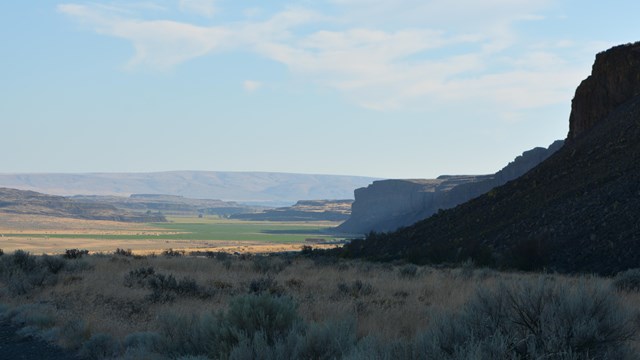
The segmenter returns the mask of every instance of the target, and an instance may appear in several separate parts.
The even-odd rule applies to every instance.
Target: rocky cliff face
[[[573,138],[551,157],[521,177],[468,202],[393,233],[372,235],[363,241],[354,241],[344,248],[342,255],[384,260],[404,259],[420,263],[455,263],[471,259],[478,264],[528,270],[545,268],[550,271],[611,274],[640,265],[640,105],[640,94],[632,90],[640,88],[640,78],[631,84],[626,76],[640,72],[640,52],[637,43],[614,48],[598,55],[590,80],[582,83],[574,98],[571,118]],[[634,68],[615,70],[603,64],[617,64],[622,58],[625,64],[636,64]],[[599,94],[595,101],[593,94]]]
[[[367,187],[355,190],[355,201],[352,206],[352,213],[348,220],[337,228],[339,232],[362,234],[372,231],[393,231],[400,227],[410,225],[432,215],[441,209],[449,209],[469,200],[522,175],[557,151],[562,145],[563,141],[557,141],[547,148],[536,148],[525,152],[498,172],[492,175],[464,176],[441,176],[436,179],[410,180],[388,180],[376,181]]]
[[[640,93],[640,42],[638,43],[618,46],[597,55],[592,70],[592,74],[580,84],[576,91],[572,104],[572,109],[570,117],[570,130],[568,136],[568,141],[572,141],[591,129],[595,124],[604,119],[616,108],[624,102]]]

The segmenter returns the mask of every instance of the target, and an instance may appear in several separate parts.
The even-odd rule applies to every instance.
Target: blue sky
[[[523,151],[567,136],[570,102],[575,88],[589,73],[595,54],[617,44],[640,40],[640,1],[470,0],[372,0],[258,1],[254,0],[44,1],[3,1],[0,5],[0,123],[2,131],[0,172],[136,172],[178,170],[263,171],[358,175],[392,178],[420,178],[448,174],[493,173]]]

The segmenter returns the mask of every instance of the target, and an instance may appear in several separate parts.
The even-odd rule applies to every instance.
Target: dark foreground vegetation
[[[637,359],[640,349],[636,336],[640,325],[640,270],[630,270],[612,278],[547,274],[508,273],[478,268],[469,263],[457,268],[435,268],[405,264],[377,264],[332,258],[297,256],[234,256],[222,253],[202,253],[195,257],[171,251],[159,256],[138,256],[120,248],[116,253],[88,255],[82,251],[68,251],[64,256],[35,256],[23,251],[0,255],[0,318],[22,328],[19,334],[40,338],[76,353],[86,359],[521,359]]]

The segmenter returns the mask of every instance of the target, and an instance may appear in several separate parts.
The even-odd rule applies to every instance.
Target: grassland
[[[616,286],[616,279],[588,276],[567,276],[547,274],[507,273],[475,268],[470,264],[457,268],[438,269],[407,264],[380,264],[311,256],[268,256],[216,254],[210,257],[142,256],[102,254],[73,259],[57,257],[35,257],[23,253],[5,254],[0,259],[0,316],[24,328],[24,334],[37,336],[93,359],[426,359],[637,359],[640,294],[637,287]]]
[[[128,224],[105,221],[93,221],[66,219],[61,220],[35,216],[23,216],[15,217],[3,215],[0,219],[0,246],[8,251],[22,249],[37,253],[60,253],[69,248],[83,248],[92,251],[112,251],[118,248],[129,248],[147,253],[158,252],[168,248],[191,250],[196,249],[209,250],[218,249],[238,251],[268,251],[272,249],[278,251],[299,247],[309,243],[306,239],[313,239],[317,242],[332,241],[333,237],[324,232],[338,224],[329,222],[295,223],[283,222],[257,222],[234,220],[211,217],[199,218],[173,217],[168,223]]]

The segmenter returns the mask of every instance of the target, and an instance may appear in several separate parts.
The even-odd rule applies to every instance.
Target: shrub
[[[255,279],[250,282],[249,287],[249,293],[259,295],[264,293],[272,295],[280,296],[284,293],[284,289],[279,285],[277,281],[269,277],[265,277],[263,278]]]
[[[124,283],[125,287],[131,287],[135,286],[148,288],[153,291],[147,298],[153,302],[169,302],[174,300],[177,296],[206,298],[212,295],[212,291],[207,291],[196,283],[194,279],[187,277],[178,280],[172,275],[167,275],[156,273],[152,267],[142,268],[132,270],[125,276]]]
[[[374,293],[374,289],[372,285],[366,282],[364,282],[358,279],[349,285],[349,284],[342,282],[338,283],[337,287],[339,294],[349,296],[355,298],[363,297],[364,296],[368,296]]]
[[[11,320],[13,324],[24,327],[32,327],[40,329],[52,328],[55,324],[55,310],[52,306],[40,304],[26,304],[9,311],[6,316]]]
[[[311,323],[306,330],[305,335],[299,338],[294,349],[294,359],[338,359],[343,357],[356,344],[356,330],[355,321],[351,320],[346,321],[321,323]]]
[[[32,255],[28,252],[21,250],[16,250],[10,260],[15,268],[27,273],[31,272],[37,268],[37,264],[36,257]]]
[[[68,259],[78,259],[85,255],[86,255],[90,254],[88,250],[73,249],[68,249],[64,251],[66,252],[63,256]]]
[[[167,249],[162,252],[162,255],[166,257],[180,257],[184,255],[185,251],[179,250],[174,250],[170,248],[171,249]]]
[[[89,263],[84,260],[75,259],[77,260],[67,261],[65,264],[65,271],[71,273],[80,272],[93,269],[93,266]]]
[[[3,249],[0,249],[0,256],[4,255],[4,253]]]
[[[123,346],[128,349],[134,349],[132,348],[142,349],[146,351],[157,351],[162,349],[163,340],[162,336],[158,333],[152,332],[136,332],[126,336],[123,342]]]
[[[132,250],[130,249],[123,249],[117,248],[114,253],[114,255],[122,256],[127,257],[132,257],[133,255]]]
[[[144,267],[129,271],[128,275],[125,275],[124,284],[127,287],[132,287],[135,285],[143,287],[147,284],[147,279],[155,275],[155,271],[153,267]]]
[[[635,269],[631,269],[621,272],[617,274],[613,281],[613,285],[616,289],[620,291],[633,292],[640,292],[640,267]]]
[[[264,274],[271,273],[279,273],[292,263],[290,260],[284,260],[278,257],[266,256],[255,256],[253,259],[253,267],[254,271]]]
[[[608,358],[625,359],[630,353],[629,341],[635,334],[632,318],[612,292],[601,286],[589,284],[584,280],[573,286],[541,277],[535,280],[521,280],[517,282],[503,283],[495,289],[480,289],[459,316],[435,317],[432,327],[415,342],[416,352],[427,357],[450,359],[464,358],[472,356],[483,358],[514,358],[518,359],[539,358],[571,358]]]
[[[51,273],[53,274],[57,274],[59,272],[64,268],[66,263],[62,258],[58,257],[43,255],[40,259],[41,264]]]
[[[225,317],[225,321],[229,328],[228,330],[237,330],[235,331],[227,331],[226,335],[232,338],[236,342],[239,340],[237,334],[242,334],[247,337],[252,338],[257,332],[263,332],[268,344],[272,345],[276,339],[286,334],[299,319],[295,305],[291,299],[284,297],[274,297],[266,295],[256,296],[252,295],[236,297],[231,301],[229,309]]]
[[[59,340],[58,340],[61,346],[67,349],[71,349],[75,350],[80,348],[84,342],[86,342],[90,337],[90,332],[89,328],[84,320],[78,319],[74,319],[65,323],[62,327],[60,333]]]
[[[408,278],[412,278],[416,276],[418,271],[418,267],[416,265],[412,264],[407,264],[399,268],[399,273],[401,277]]]
[[[91,335],[91,338],[84,343],[79,351],[79,355],[84,358],[93,360],[108,359],[115,357],[121,352],[121,345],[117,340],[110,335],[102,333]]]

